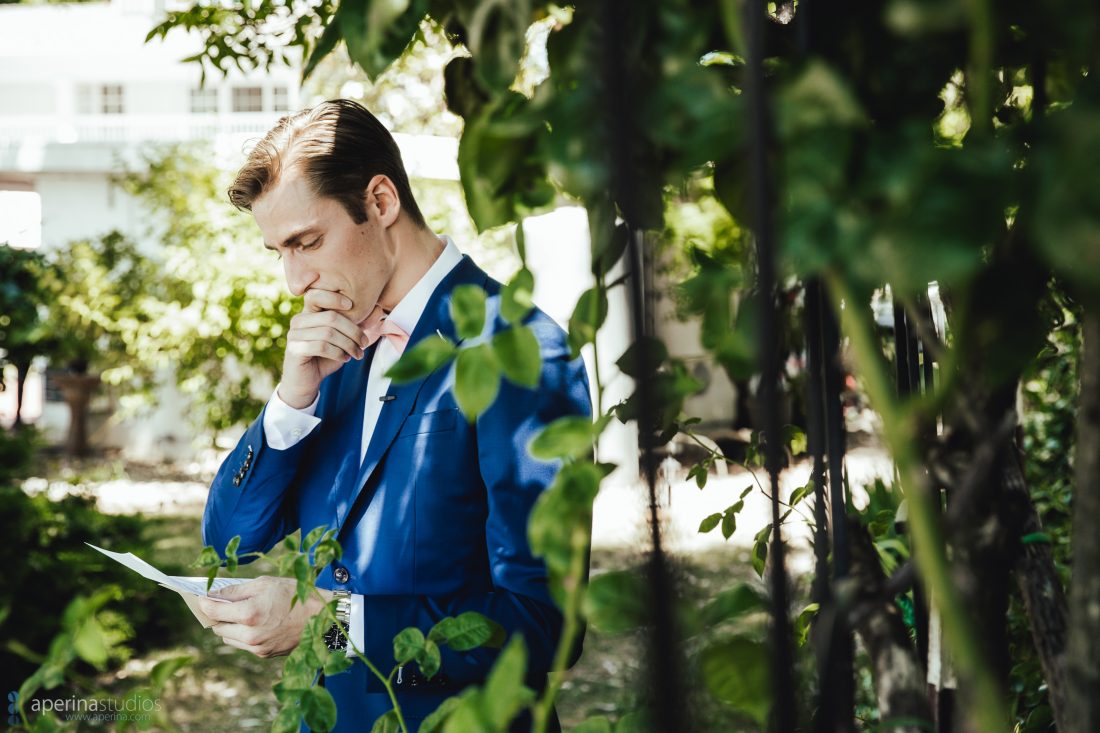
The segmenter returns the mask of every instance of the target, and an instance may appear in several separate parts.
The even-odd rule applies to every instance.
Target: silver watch
[[[335,615],[337,620],[325,633],[324,638],[327,647],[332,650],[346,649],[348,644],[348,635],[350,626],[351,608],[350,600],[351,592],[344,590],[337,590],[332,593],[336,601]]]

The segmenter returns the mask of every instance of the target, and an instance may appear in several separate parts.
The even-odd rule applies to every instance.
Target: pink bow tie
[[[409,334],[399,326],[388,320],[381,307],[376,305],[374,309],[360,325],[363,332],[369,339],[369,346],[374,344],[384,335],[399,355],[403,353],[409,338]]]

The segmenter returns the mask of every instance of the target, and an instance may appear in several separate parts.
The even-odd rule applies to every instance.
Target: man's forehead
[[[324,200],[315,196],[301,176],[291,173],[280,180],[253,204],[252,212],[263,234],[265,248],[274,249],[278,246],[288,246],[303,236],[320,228],[324,217],[325,209]]]

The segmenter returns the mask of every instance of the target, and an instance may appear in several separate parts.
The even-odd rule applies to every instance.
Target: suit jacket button
[[[235,487],[239,487],[239,486],[241,482],[241,477],[242,476],[238,475],[234,477],[232,482]]]
[[[349,578],[349,573],[347,569],[343,567],[337,567],[334,571],[334,578],[336,582],[343,584],[348,582]]]

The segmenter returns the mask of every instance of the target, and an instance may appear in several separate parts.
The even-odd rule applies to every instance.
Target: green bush
[[[147,520],[140,516],[116,516],[99,513],[90,497],[69,496],[53,502],[44,494],[30,496],[19,487],[17,467],[27,465],[34,446],[33,434],[25,432],[12,435],[0,431],[0,535],[5,539],[0,548],[0,567],[4,568],[4,581],[0,586],[0,647],[11,661],[0,668],[0,689],[14,690],[36,667],[60,628],[62,612],[76,595],[90,596],[110,585],[120,586],[123,597],[100,615],[109,635],[131,641],[117,650],[111,663],[124,661],[123,657],[170,641],[191,619],[185,607],[174,596],[87,547],[85,541],[117,551],[129,551],[148,558],[152,544],[143,531]]]

